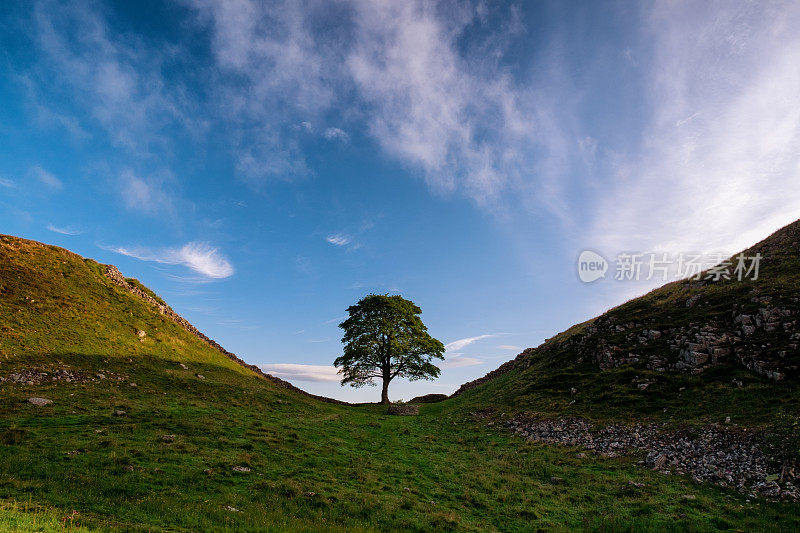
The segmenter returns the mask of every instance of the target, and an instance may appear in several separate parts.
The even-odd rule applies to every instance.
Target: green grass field
[[[733,413],[759,424],[776,403],[796,402],[792,387],[771,387],[759,378],[744,376],[745,388],[736,390],[706,383],[695,377],[675,378],[698,394],[692,402],[672,391],[679,381],[654,385],[652,395],[631,393],[627,368],[599,374],[578,366],[538,374],[535,365],[445,402],[422,405],[420,416],[387,416],[379,405],[345,406],[321,402],[256,376],[162,316],[150,306],[105,279],[102,265],[56,248],[11,237],[0,237],[0,377],[26,368],[52,372],[62,367],[96,380],[90,382],[0,383],[0,531],[122,530],[137,531],[328,531],[393,530],[397,531],[672,530],[798,530],[800,518],[797,505],[756,500],[710,485],[697,485],[686,477],[661,475],[635,465],[638,458],[577,457],[577,449],[529,443],[468,413],[494,405],[500,417],[525,408],[546,414],[582,414],[598,420],[680,417],[700,422]],[[32,395],[54,401],[40,408],[25,402]],[[576,403],[570,406],[568,389],[580,387]],[[761,408],[753,397],[770,400]]]
[[[138,388],[104,382],[90,384],[4,387],[0,421],[0,527],[32,530],[34,523],[54,528],[60,518],[77,512],[73,523],[89,528],[259,531],[264,530],[425,530],[650,529],[790,529],[800,527],[796,505],[747,501],[741,495],[679,477],[664,476],[636,466],[633,459],[576,458],[576,450],[530,443],[476,421],[447,402],[422,406],[420,417],[388,417],[380,406],[347,407],[321,403],[275,387],[264,380],[209,366],[177,372],[167,362],[127,368]],[[24,400],[34,394],[55,400],[51,406],[34,407]],[[193,377],[197,369],[209,377],[202,382]],[[45,509],[29,517],[25,506]],[[252,469],[244,474],[233,470],[236,465]],[[629,481],[646,484],[636,489]],[[163,376],[152,383],[147,376]],[[113,416],[121,408],[127,416]]]

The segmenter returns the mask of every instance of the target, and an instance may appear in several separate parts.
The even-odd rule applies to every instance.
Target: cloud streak
[[[40,183],[53,190],[59,190],[63,188],[63,183],[56,176],[37,165],[31,168],[31,175]]]
[[[82,231],[69,227],[57,227],[52,224],[48,224],[47,229],[50,231],[64,235],[72,236],[81,235]]]
[[[216,279],[223,279],[234,275],[234,267],[217,249],[206,243],[196,242],[190,242],[179,248],[168,248],[156,251],[141,247],[131,248],[118,247],[111,249],[120,254],[140,260],[172,265],[182,265],[207,278]]]
[[[339,234],[333,234],[326,237],[327,242],[336,246],[345,246],[351,243],[351,237],[345,235]]]
[[[282,363],[280,364],[270,364],[260,365],[260,368],[265,372],[290,381],[323,382],[339,382],[341,379],[336,367],[324,365],[311,365]]]
[[[462,349],[467,346],[483,339],[495,337],[498,335],[496,334],[485,334],[456,340],[446,344],[444,349],[448,352],[456,352]]]

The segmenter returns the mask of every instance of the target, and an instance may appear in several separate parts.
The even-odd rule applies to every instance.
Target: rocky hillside
[[[747,257],[762,255],[758,279],[715,279],[708,271],[698,280],[684,280],[671,283],[613,309],[594,319],[574,327],[533,349],[527,349],[516,358],[480,379],[464,384],[455,394],[459,394],[515,369],[523,369],[538,361],[550,361],[554,364],[590,362],[599,371],[621,367],[642,368],[658,373],[687,373],[697,375],[719,366],[738,366],[774,381],[797,380],[800,364],[800,323],[800,220],[785,227],[743,253]],[[730,260],[735,266],[739,253]],[[638,385],[647,389],[647,381]]]
[[[257,366],[248,364],[205,335],[177,313],[152,291],[133,278],[126,278],[114,265],[104,265],[57,247],[6,235],[0,235],[0,366],[0,380],[5,379],[2,375],[3,366],[17,370],[8,375],[9,380],[30,374],[39,376],[42,365],[51,365],[54,360],[68,360],[79,366],[95,356],[123,355],[162,357],[184,365],[192,360],[257,375],[280,387],[327,402],[344,403],[332,399],[310,395],[283,380],[262,372]],[[71,371],[64,367],[52,369],[54,379]],[[89,379],[94,379],[92,369],[87,369]]]

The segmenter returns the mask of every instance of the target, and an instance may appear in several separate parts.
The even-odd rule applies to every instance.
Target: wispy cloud
[[[331,111],[348,116],[376,140],[385,152],[415,170],[437,191],[458,191],[487,206],[509,190],[539,190],[546,200],[541,205],[554,210],[561,205],[555,200],[560,162],[566,155],[559,111],[569,108],[560,88],[550,92],[536,79],[514,80],[501,62],[508,45],[524,30],[516,9],[467,3],[391,2],[348,0],[332,4],[303,4],[279,0],[270,3],[199,1],[189,3],[197,10],[199,27],[211,29],[213,54],[221,73],[214,80],[221,110],[243,135],[234,142],[238,170],[248,180],[282,179],[307,172],[305,157],[299,149],[299,136]],[[327,128],[322,134],[329,139],[346,140],[350,135],[340,128]],[[498,26],[487,25],[488,20],[506,20]],[[319,20],[337,20],[336,24],[320,25]],[[538,162],[532,162],[531,153],[537,153]],[[523,184],[532,180],[542,186]]]
[[[466,367],[479,365],[484,363],[484,361],[480,359],[473,357],[469,357],[463,356],[457,355],[459,356],[447,356],[444,362],[442,362],[439,366],[444,369],[449,369]]]
[[[101,125],[115,144],[146,152],[152,142],[166,143],[169,137],[163,134],[163,127],[168,124],[195,125],[184,108],[189,102],[180,96],[181,88],[165,81],[162,75],[164,53],[158,49],[148,46],[138,37],[112,31],[105,20],[103,6],[41,1],[36,3],[34,14],[37,45],[44,54],[44,59],[34,72],[38,83],[58,83],[71,92],[73,101],[87,111],[87,116]],[[78,124],[67,117],[59,115],[65,126],[77,133],[82,131]]]
[[[333,128],[328,128],[324,131],[323,135],[326,139],[331,140],[336,140],[340,141],[345,142],[349,141],[350,135],[340,128],[332,127]]]
[[[148,214],[157,214],[173,212],[174,206],[172,196],[164,189],[164,180],[153,177],[140,177],[130,170],[125,170],[120,174],[118,182],[119,193],[124,203],[128,209]]]
[[[291,364],[285,363],[283,364],[272,364],[260,365],[260,368],[265,372],[290,381],[330,382],[340,382],[341,376],[337,374],[337,368],[333,366],[319,365]]]
[[[496,334],[485,334],[456,340],[446,344],[444,349],[448,352],[456,352],[462,349],[467,346],[483,339],[489,338],[498,336]]]
[[[519,351],[523,349],[523,348],[518,346],[512,345],[499,345],[498,348],[504,350]]]
[[[154,251],[149,249],[140,247],[132,248],[117,247],[111,249],[118,253],[141,260],[173,265],[183,265],[207,278],[222,279],[234,275],[234,268],[225,256],[220,253],[217,249],[206,243],[190,242],[179,248],[168,248]]]
[[[47,229],[50,231],[64,235],[73,236],[78,235],[82,233],[82,231],[69,227],[57,227],[52,224],[48,224]]]
[[[610,178],[600,197],[586,242],[614,254],[624,250],[682,252],[742,249],[799,216],[800,208],[800,107],[796,96],[800,93],[800,32],[800,3],[778,2],[763,6],[758,4],[713,2],[700,4],[679,3],[655,4],[647,15],[643,35],[656,53],[645,62],[647,117],[641,150],[616,155],[612,160]]]
[[[16,188],[16,183],[13,181],[8,179],[2,178],[0,178],[0,186],[8,188]]]
[[[47,171],[40,166],[36,165],[30,169],[30,172],[33,177],[42,184],[51,189],[55,190],[59,190],[63,188],[63,183],[53,174]]]
[[[345,246],[351,243],[351,237],[341,234],[334,234],[327,236],[325,240],[329,243],[338,246]]]

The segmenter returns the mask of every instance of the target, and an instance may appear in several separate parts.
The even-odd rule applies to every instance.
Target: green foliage
[[[420,319],[421,309],[412,302],[397,295],[377,295],[372,294],[363,298],[356,304],[347,309],[349,317],[339,325],[345,332],[343,337],[344,353],[334,361],[335,366],[341,367],[342,383],[357,387],[373,384],[375,379],[383,380],[382,402],[388,402],[388,383],[396,377],[404,377],[410,380],[431,379],[438,377],[441,370],[432,363],[432,359],[443,359],[444,345],[427,333],[427,328]]]

